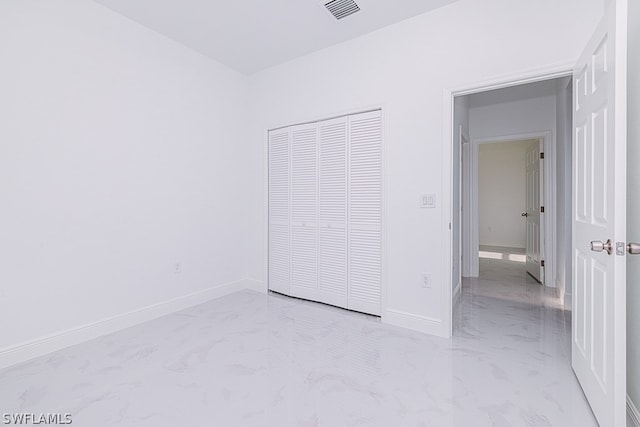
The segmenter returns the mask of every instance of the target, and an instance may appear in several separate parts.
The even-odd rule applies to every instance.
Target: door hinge
[[[545,267],[545,261],[543,260],[541,260],[541,267]]]
[[[542,206],[540,208],[540,213],[545,213],[545,208],[546,207]]]
[[[544,152],[541,152],[540,155],[540,159],[544,159],[545,157],[545,156]]]

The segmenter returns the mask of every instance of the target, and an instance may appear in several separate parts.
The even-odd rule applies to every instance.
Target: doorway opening
[[[488,270],[505,267],[521,286],[537,285],[542,293],[557,300],[554,305],[570,307],[571,293],[571,225],[570,221],[571,201],[572,81],[568,75],[497,89],[479,90],[454,97],[453,192],[452,208],[453,298],[454,304],[465,291],[482,291],[471,287],[501,280]],[[513,294],[508,288],[494,289],[497,298]]]
[[[551,239],[545,242],[545,268],[551,262],[553,267],[545,271],[545,288],[565,295],[573,293],[570,322],[559,322],[555,325],[569,332],[561,338],[571,342],[570,365],[599,423],[603,425],[623,425],[625,418],[627,340],[626,329],[626,268],[625,245],[627,229],[627,32],[627,1],[608,2],[604,16],[575,64],[525,71],[509,79],[502,77],[487,83],[444,91],[445,139],[451,150],[443,150],[444,172],[444,196],[451,211],[443,217],[443,250],[454,255],[451,263],[443,261],[444,271],[455,271],[455,266],[469,269],[469,259],[464,253],[478,248],[466,246],[463,231],[464,194],[461,184],[469,180],[462,175],[465,170],[460,137],[454,131],[466,122],[470,146],[484,124],[480,114],[473,114],[469,95],[525,86],[563,77],[555,83],[554,102],[546,111],[552,111],[556,123],[550,146],[545,147],[550,157],[546,169],[558,174],[546,183],[556,194],[545,193],[545,214],[551,225],[545,226],[546,236],[551,230]],[[452,335],[454,322],[453,285],[445,287],[443,309],[447,323],[442,326]],[[506,305],[499,305],[505,316],[499,320],[491,313],[490,325],[504,337],[511,336],[516,347],[523,346],[522,334],[506,335],[498,329],[513,318]],[[510,104],[499,118],[505,129],[513,125],[521,125],[526,115]],[[471,327],[458,334],[461,340],[464,334],[479,330],[474,323],[485,311],[478,316],[468,315],[459,323]],[[564,309],[554,314],[539,317],[544,322],[553,318],[566,318]],[[462,303],[473,309],[473,300],[466,295],[461,284]],[[518,332],[525,332],[535,324],[529,320],[522,324]],[[534,312],[536,307],[520,307],[522,312]],[[530,110],[544,116],[544,107]],[[574,179],[572,185],[567,185],[569,175]],[[458,239],[451,235],[458,229]],[[536,312],[546,312],[540,306]]]
[[[482,142],[478,142],[477,173],[476,185],[471,190],[477,199],[477,215],[473,214],[478,241],[478,258],[501,259],[525,264],[526,272],[539,283],[544,284],[544,209],[540,202],[544,199],[544,181],[543,164],[545,137],[533,139]]]

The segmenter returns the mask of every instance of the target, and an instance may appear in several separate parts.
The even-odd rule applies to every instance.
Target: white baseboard
[[[244,279],[244,288],[247,289],[253,290],[262,293],[267,293],[268,289],[265,282],[255,279]]]
[[[398,310],[388,309],[384,311],[381,322],[393,325],[441,337],[448,337],[448,334],[444,335],[442,328],[442,322],[441,320],[413,314]]]
[[[453,291],[453,304],[455,304],[461,296],[462,292],[462,284],[460,281],[456,286]]]
[[[240,290],[247,289],[262,291],[262,282],[249,279],[243,279],[238,281],[217,286],[128,312],[75,328],[70,329],[5,348],[0,350],[0,369],[15,365],[40,356],[108,334],[169,314],[216,299]]]
[[[628,418],[632,421],[633,425],[633,427],[640,427],[640,413],[638,409],[634,403],[631,399],[629,395],[627,395],[626,404],[627,402],[627,408]]]
[[[557,287],[553,286],[545,285],[543,287],[543,293],[552,297],[557,298],[561,298],[562,294],[561,290]]]
[[[564,293],[564,306],[566,310],[571,310],[572,308],[572,294],[570,293]]]

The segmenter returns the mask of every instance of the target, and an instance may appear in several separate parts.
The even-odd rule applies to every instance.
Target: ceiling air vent
[[[338,20],[342,19],[355,13],[360,11],[360,7],[352,0],[333,0],[326,3],[325,2],[325,6],[334,17]]]

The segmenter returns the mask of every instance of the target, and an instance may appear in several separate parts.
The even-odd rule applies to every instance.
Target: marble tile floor
[[[482,295],[499,299],[528,304],[563,309],[563,301],[554,293],[540,284],[531,276],[527,274],[524,253],[524,249],[487,246],[481,246],[479,261],[479,278],[463,278],[463,290],[474,295]]]
[[[515,278],[515,269],[490,292],[484,279],[465,283],[463,295],[455,309],[455,331],[453,339],[442,339],[380,323],[377,318],[282,296],[243,291],[0,371],[0,413],[69,412],[75,426],[277,426],[583,426],[597,425],[571,369],[569,357],[570,313],[544,302],[528,279]],[[499,274],[501,260],[482,260],[483,273]],[[508,298],[501,298],[504,283],[513,280],[513,288]]]

